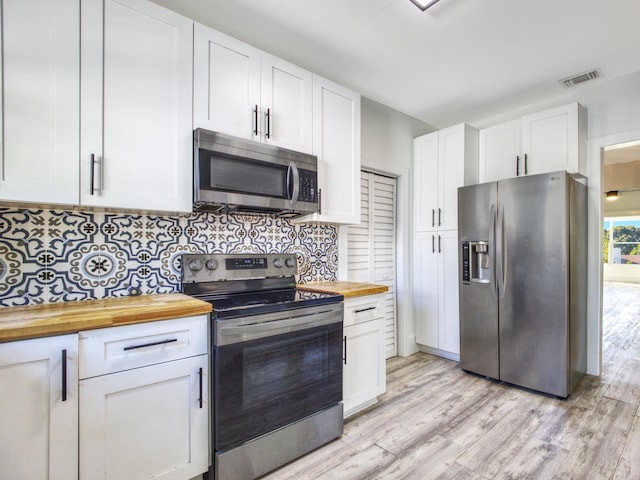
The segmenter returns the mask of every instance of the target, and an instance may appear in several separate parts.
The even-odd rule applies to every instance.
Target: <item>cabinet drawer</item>
[[[190,317],[85,331],[79,333],[79,377],[82,379],[184,358],[207,353],[208,339],[208,314]]]
[[[376,294],[359,297],[345,299],[344,306],[344,326],[347,326],[378,319],[384,316],[384,294]]]

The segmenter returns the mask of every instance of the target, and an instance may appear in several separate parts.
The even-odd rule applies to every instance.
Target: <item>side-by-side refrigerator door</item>
[[[528,388],[564,397],[568,395],[567,257],[567,205],[566,201],[567,179],[564,171],[516,178],[499,182],[498,193],[499,202],[497,232],[503,243],[501,256],[503,277],[498,283],[503,285],[499,296],[500,318],[500,365],[501,380]]]
[[[458,197],[459,274],[460,350],[460,365],[464,370],[493,378],[499,378],[498,305],[496,275],[496,255],[495,242],[497,202],[497,182],[458,188]]]

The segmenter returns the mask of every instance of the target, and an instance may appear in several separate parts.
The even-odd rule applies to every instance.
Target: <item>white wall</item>
[[[603,269],[602,264],[602,204],[603,200],[602,173],[602,147],[640,139],[640,72],[612,80],[597,80],[592,83],[567,89],[556,97],[534,105],[528,105],[519,110],[479,122],[473,126],[483,127],[518,117],[522,115],[572,102],[577,101],[587,108],[589,125],[588,134],[587,170],[589,179],[588,198],[588,253],[589,257],[588,274],[588,374],[599,375],[601,368],[602,290]]]
[[[364,97],[361,102],[361,156],[362,168],[385,174],[389,174],[397,177],[397,224],[398,230],[397,289],[398,352],[402,357],[416,352],[415,333],[412,311],[410,272],[411,259],[410,211],[412,211],[410,202],[411,168],[413,160],[413,138],[434,131],[434,127]]]
[[[640,283],[640,265],[628,264],[603,264],[603,277],[605,281],[629,282],[636,283]]]

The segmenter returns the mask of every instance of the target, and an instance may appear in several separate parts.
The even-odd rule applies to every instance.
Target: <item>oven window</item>
[[[296,332],[216,348],[214,360],[215,435],[216,451],[224,451],[337,403],[342,400],[342,322]]]
[[[202,188],[247,194],[256,194],[269,196],[277,198],[286,198],[286,176],[287,168],[279,165],[259,162],[254,162],[237,158],[229,158],[203,151],[200,156],[201,164],[206,163],[206,168],[201,168],[201,176]]]

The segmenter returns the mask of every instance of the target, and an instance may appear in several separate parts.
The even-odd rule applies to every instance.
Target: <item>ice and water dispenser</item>
[[[490,283],[491,279],[490,271],[491,261],[489,254],[489,243],[485,241],[468,241],[462,243],[462,282]]]

